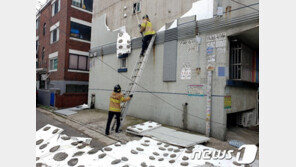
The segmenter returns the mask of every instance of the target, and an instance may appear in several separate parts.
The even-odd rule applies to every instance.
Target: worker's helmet
[[[146,19],[145,18],[149,19],[148,15],[146,14],[145,14],[142,19]]]
[[[119,93],[121,92],[121,88],[119,84],[117,84],[116,86],[115,84],[114,91],[114,92]]]

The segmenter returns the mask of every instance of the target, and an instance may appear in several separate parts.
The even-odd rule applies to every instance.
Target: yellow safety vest
[[[125,102],[131,99],[129,98],[131,97],[124,98],[122,94],[113,92],[110,98],[109,111],[118,112],[120,112],[121,108],[120,109],[120,104],[121,102]]]
[[[156,33],[155,32],[152,28],[152,23],[148,21],[144,22],[141,24],[142,25],[140,26],[145,28],[144,35],[144,36],[148,35],[152,35]]]

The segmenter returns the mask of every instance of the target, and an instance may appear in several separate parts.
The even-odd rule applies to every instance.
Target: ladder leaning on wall
[[[135,65],[130,79],[131,81],[132,82],[128,83],[127,88],[124,93],[126,97],[130,95],[130,94],[134,94],[135,91],[139,82],[146,64],[155,39],[155,35],[154,34],[150,41],[149,45],[144,55],[145,56],[139,56],[138,60]],[[121,123],[119,129],[121,129],[121,127],[124,122],[126,115],[127,115],[129,106],[133,98],[132,99],[126,102],[125,101],[121,107],[121,114],[120,121]],[[113,131],[116,123],[116,122],[117,121],[113,121],[112,128]]]

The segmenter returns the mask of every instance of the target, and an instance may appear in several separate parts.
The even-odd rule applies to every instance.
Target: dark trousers
[[[142,42],[142,46],[141,55],[144,55],[145,52],[148,47],[150,42],[153,35],[147,35],[143,37]]]
[[[115,112],[109,111],[108,115],[107,126],[106,124],[106,129],[105,133],[108,134],[109,134],[110,126],[111,123],[114,116],[114,115],[116,116],[117,124],[116,128],[116,132],[118,132],[120,124],[120,118],[121,112]]]

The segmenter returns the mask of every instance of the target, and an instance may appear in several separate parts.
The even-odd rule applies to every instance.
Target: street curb
[[[109,145],[113,144],[117,142],[119,142],[119,140],[110,137],[100,133],[97,131],[93,129],[88,127],[88,126],[81,123],[75,120],[69,118],[65,116],[60,115],[40,108],[36,108],[37,111],[50,115],[55,119],[68,125],[80,131],[86,135],[90,136],[90,137],[95,139],[105,144],[105,145]]]

